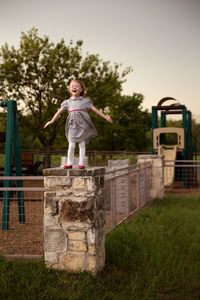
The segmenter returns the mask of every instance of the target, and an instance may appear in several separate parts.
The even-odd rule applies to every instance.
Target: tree
[[[5,148],[5,141],[6,137],[5,133],[6,129],[6,114],[5,109],[2,109],[2,113],[0,110],[0,152],[3,152]]]
[[[192,126],[193,142],[192,140],[194,147],[194,153],[195,151],[199,153],[200,149],[200,138],[199,134],[200,130],[200,124],[198,119],[194,120],[196,119],[192,119]]]
[[[121,96],[116,104],[111,107],[112,111],[116,113],[116,117],[114,131],[114,141],[115,145],[120,145],[120,150],[143,151],[148,148],[151,143],[149,133],[151,129],[151,114],[146,110],[142,110],[143,95],[134,93],[132,96]]]
[[[111,127],[109,123],[102,122],[95,114],[91,116],[98,132],[103,133],[90,142],[87,149],[110,150],[120,150],[139,151],[143,151],[148,150],[151,146],[151,114],[146,110],[142,109],[143,96],[140,94],[135,94],[135,93],[131,96],[126,96],[118,95],[112,103],[110,103],[109,109],[114,122]]]
[[[84,59],[81,52],[83,41],[77,41],[74,46],[72,40],[67,47],[63,39],[56,44],[50,42],[48,36],[39,37],[37,29],[33,28],[27,33],[21,33],[20,45],[17,50],[13,46],[9,48],[8,43],[1,47],[0,56],[0,100],[11,99],[17,100],[19,109],[20,116],[19,120],[20,125],[28,129],[33,141],[37,139],[45,150],[45,167],[50,166],[50,151],[60,130],[64,130],[64,118],[60,118],[55,124],[46,130],[42,130],[44,125],[55,113],[63,100],[69,97],[69,95],[66,87],[73,78],[82,79],[88,88],[88,93],[97,107],[103,109],[109,106],[110,102],[114,101],[120,95],[122,88],[122,84],[125,80],[125,76],[131,71],[131,68],[127,68],[120,73],[119,70],[122,65],[116,64],[112,67],[110,62],[101,60],[98,55],[90,55],[87,53]]]

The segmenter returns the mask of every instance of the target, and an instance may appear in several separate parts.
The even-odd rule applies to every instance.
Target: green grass
[[[7,261],[1,257],[0,261],[0,299],[15,300],[40,300],[44,299],[53,300],[85,300],[89,299],[102,300],[150,300],[163,299],[186,300],[199,299],[200,293],[200,235],[199,231],[200,223],[200,198],[169,197],[162,200],[157,200],[148,207],[143,209],[128,222],[119,226],[109,233],[106,238],[106,268],[95,277],[86,272],[74,274],[45,268],[43,260],[36,262]]]
[[[118,159],[130,159],[132,165],[133,164],[137,163],[137,155],[133,156],[134,155],[126,156],[120,156],[115,155],[111,158],[115,160]],[[108,154],[105,158],[106,159],[102,159],[102,156],[98,155],[96,157],[96,165],[99,166],[104,166],[108,164],[108,161],[110,158]],[[61,162],[61,156],[64,156],[62,155],[52,155],[51,158],[51,162],[52,166],[60,166]],[[0,154],[0,167],[4,167],[5,155],[1,153]],[[91,166],[94,166],[94,163],[92,158],[89,162],[90,167]],[[43,160],[44,155],[40,155],[39,158],[40,161],[44,161]],[[200,156],[197,156],[197,160],[200,160]],[[36,160],[36,155],[35,158]]]

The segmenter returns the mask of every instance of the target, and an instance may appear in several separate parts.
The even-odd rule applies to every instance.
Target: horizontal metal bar
[[[44,180],[44,177],[42,176],[0,176],[0,180]]]
[[[14,254],[3,254],[4,257],[10,259],[40,259],[44,256],[42,255],[25,255],[21,254],[23,255],[17,254],[18,255]]]
[[[0,187],[0,191],[39,191],[44,192],[45,190],[45,188],[41,187]]]
[[[105,175],[119,172],[126,170],[127,170],[129,171],[125,174],[133,173],[131,172],[137,172],[139,170],[143,170],[151,167],[151,165],[149,164],[145,164],[147,165],[141,164],[143,165],[139,167],[138,165],[133,165],[128,167],[118,168],[113,167],[113,170],[111,170],[105,173]],[[125,175],[124,173],[123,175]]]
[[[163,114],[182,114],[182,111],[162,111]]]
[[[170,110],[181,109],[186,108],[185,105],[178,105],[174,106],[152,106],[152,109],[159,110]]]
[[[198,163],[200,164],[200,160],[164,160],[164,162],[181,162],[179,163],[184,162]]]
[[[123,156],[125,155],[123,154],[128,155],[133,155],[148,154],[152,154],[152,152],[144,151],[128,151],[124,150],[114,151],[106,151],[96,150],[98,151],[92,150],[86,150],[86,154],[91,155],[117,155],[119,154]],[[42,150],[37,150],[31,149],[33,150],[28,149],[26,150],[21,150],[21,153],[29,153],[37,155],[42,155],[46,152],[45,151],[41,149]],[[67,156],[67,151],[65,150],[51,150],[51,155],[54,154],[58,155],[62,154],[66,156]],[[78,154],[78,151],[74,151],[77,152]]]
[[[130,174],[137,173],[137,172],[139,169],[136,171],[134,169],[134,171],[123,173],[125,174],[114,175],[111,177],[108,176],[108,178],[106,178],[107,176],[104,177],[104,180],[107,181],[117,178],[119,178]],[[142,170],[141,168],[140,171]]]
[[[134,167],[137,168],[137,164],[134,165],[122,167],[121,168],[119,167],[109,167],[113,169],[111,170],[106,172],[106,174],[111,173],[117,171],[119,171],[129,169],[133,169]]]
[[[120,174],[116,174],[118,172],[115,172],[115,174],[114,173],[112,177],[112,173],[109,173],[109,175],[105,174],[104,177],[105,180],[113,180],[111,179],[122,177],[133,173],[137,173],[135,170],[133,171],[127,171],[126,173]],[[107,177],[109,178],[106,178]]]
[[[164,165],[164,167],[176,167],[174,168],[181,167],[189,167],[196,168],[200,168],[200,165]]]

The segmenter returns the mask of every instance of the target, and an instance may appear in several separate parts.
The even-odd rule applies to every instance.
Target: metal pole
[[[184,143],[183,156],[183,160],[187,160],[187,123],[186,108],[183,108],[182,123],[183,123],[184,133]],[[187,172],[185,167],[183,167],[183,185],[185,189],[187,186]]]
[[[14,146],[15,163],[16,175],[20,176],[22,175],[21,170],[21,162],[20,153],[19,138],[17,118],[17,112],[16,101],[10,99],[9,101],[1,103],[0,104],[6,107],[7,105],[7,110],[6,133],[6,138],[5,155],[5,159],[4,176],[11,176],[12,166],[12,156],[13,152],[12,151]],[[9,221],[10,199],[10,191],[4,191],[3,196],[3,205],[2,226],[2,230],[9,230]],[[19,221],[23,224],[25,221],[24,208],[23,193],[22,191],[18,191],[18,201]],[[10,180],[4,180],[4,188],[10,188]],[[17,186],[22,188],[22,181],[17,179]]]
[[[13,111],[12,102],[7,101],[6,105],[7,107],[7,111],[6,130],[6,136],[5,155],[4,176],[11,176],[12,155],[12,148],[13,132],[12,127],[13,129],[13,117],[12,119]],[[9,226],[9,220],[10,200],[10,192],[8,191],[4,191],[3,194],[3,206],[2,225],[2,230],[8,230]],[[9,189],[10,185],[10,180],[5,180],[4,183],[4,187]]]
[[[137,208],[141,207],[140,206],[140,164],[138,164],[138,169],[136,175],[137,173],[136,177],[137,176],[136,182],[137,184],[136,186],[137,190]]]
[[[14,137],[14,150],[15,164],[16,176],[22,176],[21,161],[20,148],[19,137],[18,126],[17,109],[16,102],[13,102],[13,113],[14,125],[13,129]],[[18,197],[18,204],[19,222],[21,223],[25,223],[25,219],[24,202],[24,194],[22,191],[18,191],[17,193]],[[17,183],[17,187],[23,187],[22,180],[17,180],[16,183]]]
[[[115,173],[114,171],[114,175],[112,179],[111,180],[111,228],[114,228],[116,225],[116,184]]]

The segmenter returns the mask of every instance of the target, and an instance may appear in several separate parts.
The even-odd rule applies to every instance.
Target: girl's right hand
[[[52,121],[48,121],[44,126],[44,128],[45,128],[50,125],[54,123]]]

